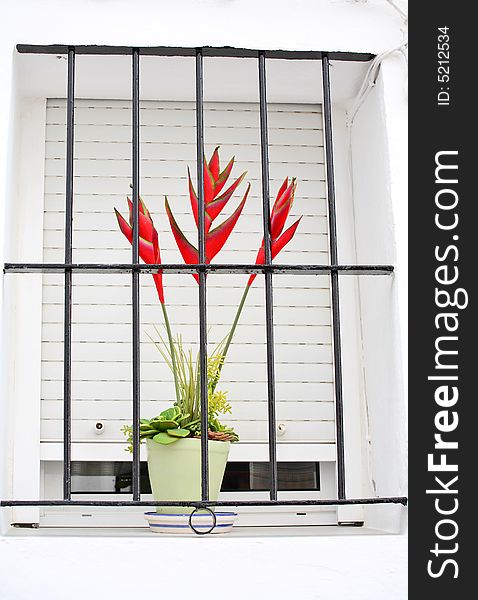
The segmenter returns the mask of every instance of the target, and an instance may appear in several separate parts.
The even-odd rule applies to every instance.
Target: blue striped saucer
[[[155,533],[178,534],[191,534],[193,531],[189,524],[190,517],[190,513],[168,513],[146,512],[145,517],[149,524],[150,529]],[[213,534],[227,533],[231,530],[238,515],[234,512],[215,512],[216,524],[213,530],[209,531],[214,523],[213,516],[208,512],[201,513],[196,511],[192,518],[192,525],[199,533],[204,532],[209,532]]]

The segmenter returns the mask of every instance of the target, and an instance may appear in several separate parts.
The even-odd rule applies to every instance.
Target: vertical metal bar
[[[344,440],[342,369],[341,356],[340,307],[339,294],[339,277],[337,271],[331,271],[331,295],[333,319],[333,341],[335,388],[336,432],[337,458],[337,490],[339,499],[345,499],[346,495],[345,484],[345,463]],[[337,229],[336,224],[334,167],[333,154],[332,120],[331,107],[330,83],[329,62],[328,55],[324,53],[322,59],[322,73],[324,120],[325,149],[326,157],[327,189],[328,204],[330,260],[332,265],[338,265]]]
[[[64,432],[63,442],[64,450],[63,475],[63,494],[65,500],[71,500],[71,340],[72,318],[72,271],[67,269],[65,273],[64,300],[64,412],[63,416]],[[74,132],[74,106],[75,84],[75,48],[69,48],[68,55],[67,102],[67,118],[66,165],[65,227],[65,264],[72,264],[73,208]]]
[[[277,500],[278,483],[276,425],[275,388],[274,330],[273,319],[273,293],[272,272],[265,272],[266,339],[267,343],[267,373],[268,395],[268,427],[270,471],[270,500]],[[260,123],[261,145],[262,187],[264,241],[265,249],[265,265],[272,265],[272,244],[270,232],[270,206],[269,173],[268,138],[266,81],[265,52],[259,52],[258,64],[259,68]]]
[[[199,345],[200,379],[201,429],[201,468],[202,500],[208,501],[209,497],[208,431],[208,393],[207,370],[207,320],[206,297],[206,272],[200,269],[199,276]],[[204,155],[204,130],[203,107],[203,59],[202,48],[197,48],[196,53],[196,122],[197,144],[197,178],[198,200],[198,247],[200,264],[205,264],[206,260],[204,178],[204,169],[203,165]]]
[[[132,359],[133,393],[133,447],[132,484],[133,500],[140,500],[140,328],[140,299],[139,270],[133,270],[132,275]],[[132,150],[133,222],[132,261],[133,265],[139,265],[139,202],[140,168],[140,120],[139,97],[139,49],[134,48],[132,52]]]

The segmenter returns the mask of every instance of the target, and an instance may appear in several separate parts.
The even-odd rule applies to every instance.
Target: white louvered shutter
[[[121,425],[131,422],[131,276],[126,274],[74,274],[72,349],[72,442],[122,442]],[[278,438],[279,444],[296,443],[333,444],[335,439],[329,276],[299,275],[278,275],[274,277],[274,296],[277,420],[285,425],[285,433]],[[118,263],[131,261],[131,247],[117,227],[114,206],[127,217],[127,197],[131,180],[131,116],[129,101],[77,100],[75,111],[75,157],[73,262]],[[319,105],[269,105],[270,174],[272,202],[285,176],[298,177],[296,200],[286,226],[303,214],[296,236],[274,261],[278,263],[325,264],[329,262],[323,155],[322,116]],[[141,102],[141,194],[151,212],[160,235],[162,262],[182,263],[165,214],[164,195],[168,197],[179,224],[192,243],[197,244],[197,233],[191,213],[187,183],[187,166],[195,179],[195,112],[193,103]],[[214,263],[254,263],[262,238],[259,117],[257,104],[205,103],[206,156],[219,144],[222,167],[233,154],[237,158],[233,176],[248,170],[247,180],[252,186],[249,199],[235,229]],[[263,276],[258,276],[250,293],[219,386],[227,392],[233,409],[227,420],[237,429],[242,442],[267,442],[267,384],[264,295]],[[43,290],[41,442],[61,442],[63,433],[63,275],[45,274]],[[49,100],[47,108],[44,223],[44,262],[62,262],[64,258],[65,128],[65,100]],[[141,280],[141,416],[152,417],[173,401],[172,375],[148,336],[155,336],[154,325],[162,329],[162,315],[151,276],[144,274]],[[164,275],[165,294],[173,329],[197,352],[198,326],[198,287],[191,275]],[[208,320],[210,348],[227,334],[248,275],[208,275]],[[247,185],[243,182],[223,216],[236,207]],[[105,424],[102,435],[95,433],[97,421]]]

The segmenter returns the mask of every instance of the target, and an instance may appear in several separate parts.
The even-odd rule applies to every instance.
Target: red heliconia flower
[[[225,221],[211,230],[212,223],[218,216],[231,198],[234,192],[246,176],[246,171],[223,193],[219,195],[226,183],[231,173],[234,163],[234,158],[231,159],[223,171],[220,171],[219,153],[216,147],[208,164],[204,157],[204,192],[205,214],[205,245],[206,263],[210,263],[224,245],[232,232],[243,210],[250,188],[250,183],[248,186],[242,200],[236,209]],[[165,201],[166,210],[174,237],[185,263],[190,264],[197,264],[199,260],[199,254],[197,248],[189,242],[179,227],[172,212],[167,197]],[[196,224],[198,228],[198,201],[188,168],[189,193],[192,210]],[[195,280],[199,280],[198,275],[194,274]]]
[[[294,177],[289,184],[288,178],[286,178],[279,190],[271,212],[270,223],[271,247],[272,259],[276,256],[293,237],[301,220],[302,216],[287,229],[283,231],[287,219],[293,204],[296,187],[296,180]],[[249,292],[252,284],[258,274],[255,273],[250,276],[237,309],[230,331],[226,338],[222,352],[223,356],[223,360],[211,385],[213,392],[218,383],[223,364],[233,338]],[[256,258],[256,264],[265,264],[265,248],[263,239]]]
[[[160,264],[161,260],[158,234],[155,228],[150,214],[143,200],[140,197],[139,202],[139,255],[145,264]],[[123,217],[116,208],[114,208],[120,229],[127,239],[132,245],[133,233],[133,206],[130,198],[128,198],[129,214],[129,224]],[[155,283],[160,302],[164,305],[164,292],[162,280],[162,272],[160,271],[152,275]]]
[[[287,176],[277,194],[271,213],[270,224],[271,248],[272,259],[283,249],[286,244],[290,242],[294,235],[301,220],[302,216],[287,229],[283,231],[288,216],[292,207],[294,199],[296,187],[296,180],[294,177],[289,184]],[[256,264],[264,264],[265,260],[265,248],[264,238],[256,258]],[[258,274],[252,274],[248,280],[247,287],[252,284]]]

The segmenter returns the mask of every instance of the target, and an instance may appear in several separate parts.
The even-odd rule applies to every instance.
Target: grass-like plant
[[[200,382],[199,355],[194,357],[191,349],[185,349],[181,336],[177,337],[170,346],[164,339],[156,327],[157,340],[151,338],[168,366],[176,377],[176,389],[178,396],[172,407],[163,411],[157,416],[150,419],[140,419],[140,440],[149,438],[161,444],[170,444],[187,437],[201,437]],[[223,339],[208,357],[207,362],[208,394],[208,436],[210,440],[236,442],[239,438],[234,429],[221,423],[218,416],[223,415],[231,412],[231,407],[227,400],[227,392],[215,389],[224,360],[224,349],[227,339]],[[124,426],[122,430],[127,437],[129,451],[132,452],[133,430],[131,426]]]

